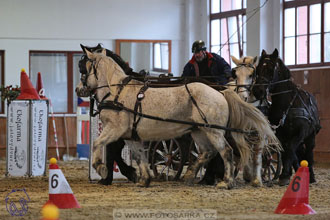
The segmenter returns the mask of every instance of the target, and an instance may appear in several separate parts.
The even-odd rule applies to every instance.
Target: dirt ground
[[[316,178],[318,182],[310,185],[310,195],[309,200],[311,207],[318,213],[315,215],[283,215],[273,214],[287,187],[282,187],[275,185],[270,188],[265,186],[261,188],[255,188],[245,184],[240,175],[238,177],[237,188],[230,190],[220,190],[210,186],[187,186],[182,182],[152,182],[150,188],[144,188],[138,187],[132,183],[123,181],[113,183],[110,187],[88,182],[88,161],[73,161],[67,162],[59,161],[59,166],[63,172],[74,194],[82,208],[76,209],[60,209],[60,219],[113,219],[113,209],[132,209],[143,210],[147,209],[158,210],[176,210],[180,209],[197,211],[202,209],[211,210],[211,212],[216,213],[217,218],[213,215],[211,219],[323,219],[330,219],[330,166],[320,164],[316,166]],[[1,158],[0,167],[0,219],[41,219],[41,208],[48,199],[48,176],[29,178],[5,177],[5,172],[6,168],[5,161]],[[20,217],[12,217],[7,210],[5,198],[14,189],[25,189],[30,199],[28,206],[28,210],[24,216]],[[158,216],[149,217],[144,219],[163,219]],[[172,215],[168,215],[168,219],[175,219]],[[189,219],[199,219],[196,215]],[[129,219],[138,219],[136,218],[126,218]]]

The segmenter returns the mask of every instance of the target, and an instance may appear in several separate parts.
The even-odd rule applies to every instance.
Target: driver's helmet
[[[194,42],[192,46],[192,53],[197,53],[202,50],[206,50],[206,49],[204,41],[200,40],[198,40]]]

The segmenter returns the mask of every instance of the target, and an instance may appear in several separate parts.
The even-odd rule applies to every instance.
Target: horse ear
[[[276,59],[277,57],[278,59],[278,51],[276,47],[272,54],[272,58]]]
[[[81,47],[84,53],[87,53],[85,51],[86,47],[84,45],[80,44]]]
[[[97,44],[96,49],[102,49],[102,46],[99,42],[98,45]]]
[[[263,56],[267,55],[266,51],[263,49],[262,52],[261,56]]]
[[[234,56],[231,55],[231,58],[233,62],[237,65],[239,64],[239,60]]]
[[[85,52],[87,56],[89,59],[93,59],[94,58],[94,54],[86,49],[85,48]]]

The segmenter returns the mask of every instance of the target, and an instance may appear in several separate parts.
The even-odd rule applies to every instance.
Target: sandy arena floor
[[[208,186],[187,186],[182,182],[152,182],[149,188],[136,187],[133,183],[123,182],[117,182],[110,186],[104,186],[88,182],[88,161],[78,161],[64,162],[60,161],[59,165],[71,187],[76,197],[82,208],[76,209],[64,209],[60,210],[60,219],[113,219],[113,209],[136,209],[140,210],[145,209],[167,210],[188,209],[192,210],[207,209],[217,213],[217,219],[318,219],[330,219],[330,166],[318,165],[316,168],[316,176],[318,183],[310,185],[310,205],[317,213],[316,215],[300,216],[302,215],[283,215],[273,214],[287,187],[280,187],[276,185],[270,188],[265,186],[261,188],[254,188],[245,184],[239,175],[237,187],[231,190],[221,190]],[[48,173],[46,177],[22,178],[5,177],[5,161],[2,159],[0,163],[0,219],[11,219],[12,217],[7,210],[5,198],[13,189],[25,189],[31,201],[28,204],[28,212],[24,215],[15,219],[41,219],[40,211],[43,205],[48,199]],[[146,219],[162,219],[155,216]],[[173,215],[169,215],[169,219],[174,219]],[[199,219],[192,216],[192,219]],[[138,219],[136,218],[126,218],[129,219]]]

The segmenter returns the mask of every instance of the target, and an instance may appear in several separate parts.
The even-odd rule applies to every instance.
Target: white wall
[[[5,50],[5,85],[19,85],[20,69],[25,68],[28,72],[29,66],[29,50],[50,50],[81,51],[80,47],[80,43],[91,46],[101,43],[108,49],[115,50],[114,39],[161,39],[172,40],[172,70],[176,75],[180,73],[184,62],[179,49],[184,40],[182,33],[182,16],[184,13],[184,0],[119,0],[55,0],[31,0],[27,1],[15,0],[4,0],[0,2],[0,50]]]
[[[282,35],[282,0],[278,0],[274,1],[269,0],[266,4],[260,11],[260,51],[259,56],[261,53],[262,49],[265,49],[267,53],[272,53],[275,48],[277,48],[281,57],[282,55],[281,37]],[[261,5],[267,0],[261,0],[259,5]]]
[[[192,57],[191,47],[194,41],[199,40],[203,40],[208,46],[209,44],[209,1],[203,0],[186,0],[185,3],[185,32],[184,51],[185,63]]]
[[[29,69],[29,50],[48,50],[81,51],[80,43],[91,46],[101,43],[108,49],[115,50],[114,39],[161,39],[172,40],[172,71],[176,77],[182,74],[183,65],[192,57],[191,46],[195,40],[202,39],[209,45],[209,29],[208,0],[95,0],[31,0],[27,1],[17,0],[0,0],[0,50],[5,50],[5,85],[19,85],[20,68]],[[280,19],[282,11],[281,6],[283,0],[273,1],[269,0],[265,7],[253,18],[247,23],[247,55],[260,55],[261,50],[266,49],[269,53],[276,47],[281,51],[280,41],[281,31]],[[247,0],[248,12],[263,4],[264,0]]]

